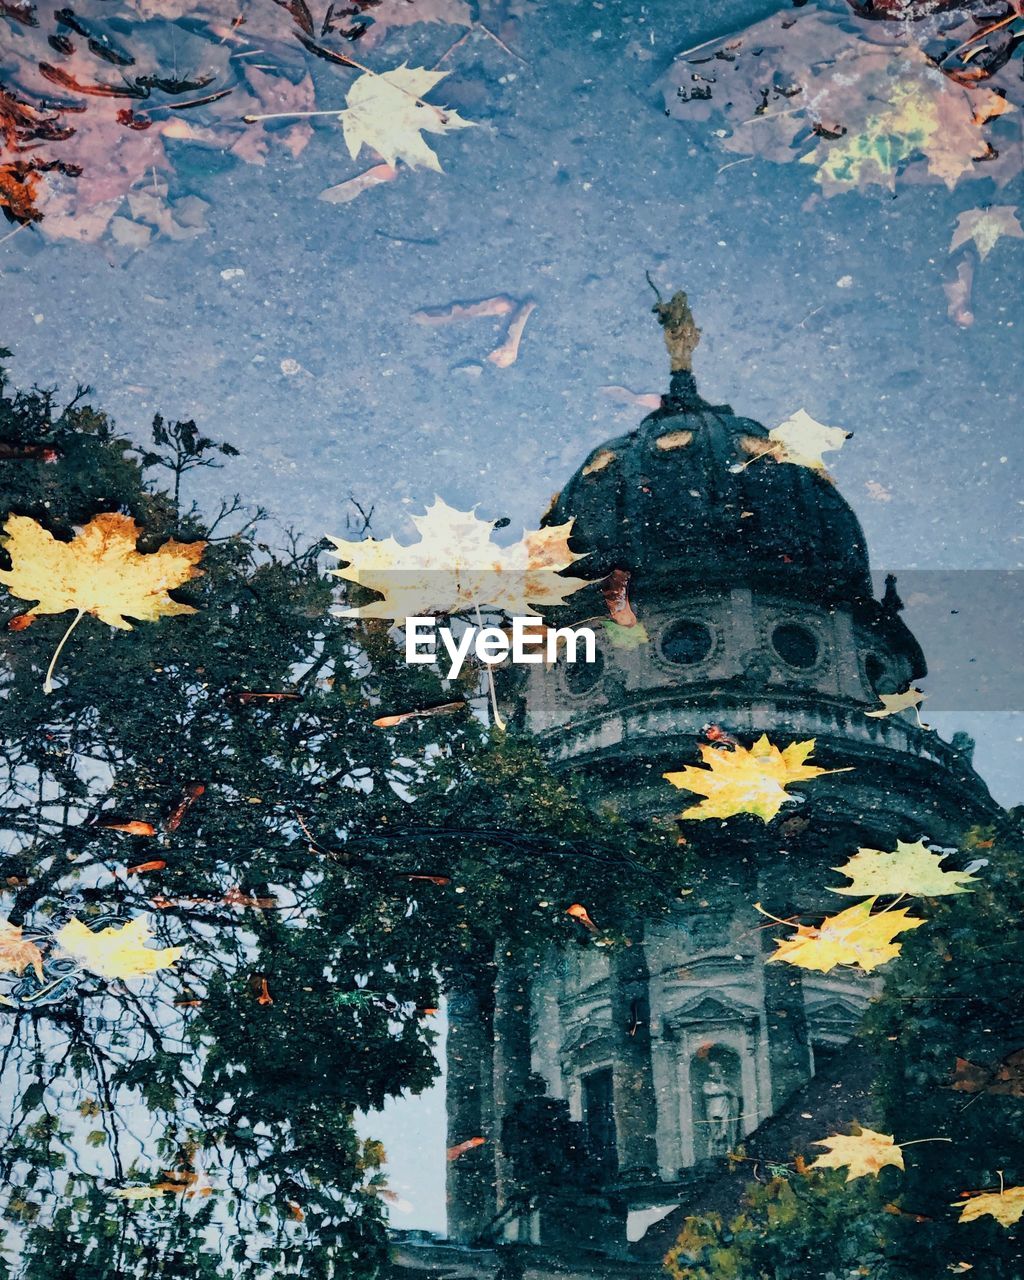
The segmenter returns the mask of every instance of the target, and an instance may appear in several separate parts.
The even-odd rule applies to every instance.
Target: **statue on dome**
[[[700,341],[701,331],[696,325],[685,291],[677,291],[668,302],[664,301],[648,272],[647,279],[658,298],[651,311],[656,314],[664,332],[664,341],[670,357],[671,372],[691,371],[693,354]]]

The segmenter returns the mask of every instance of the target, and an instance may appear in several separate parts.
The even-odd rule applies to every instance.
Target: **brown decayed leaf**
[[[431,707],[379,717],[372,722],[374,727],[389,728],[395,727],[410,720],[450,714],[463,710],[468,704],[463,700],[457,700]]]
[[[943,284],[943,289],[947,299],[947,315],[961,327],[970,327],[974,321],[974,314],[971,309],[974,263],[965,257],[958,265],[955,278]]]
[[[453,1161],[457,1159],[468,1151],[485,1144],[487,1140],[481,1136],[476,1136],[463,1141],[447,1149],[447,1157],[448,1161]]]
[[[365,191],[386,182],[394,181],[398,176],[399,170],[393,165],[381,162],[351,178],[327,188],[319,194],[319,198],[327,203],[340,204],[349,203]]]
[[[33,969],[40,983],[43,981],[43,958],[39,947],[31,941],[24,938],[22,927],[5,920],[0,922],[0,972],[11,972],[19,974],[29,967]]]
[[[205,792],[206,787],[202,784],[193,784],[187,788],[181,800],[164,822],[165,831],[173,833],[178,829],[182,821],[192,806]]]
[[[433,327],[445,326],[455,321],[467,319],[508,315],[517,308],[516,300],[503,293],[473,302],[466,303],[456,302],[443,306],[422,309],[413,313],[412,318],[418,324]]]
[[[127,867],[125,875],[136,875],[165,869],[167,865],[166,861],[162,859],[153,859]]]
[[[518,358],[520,345],[526,323],[537,305],[531,299],[521,304],[511,319],[503,342],[486,356],[488,361],[500,368],[506,368],[515,363]]]
[[[593,933],[600,932],[598,928],[590,916],[586,908],[581,904],[576,903],[569,906],[566,910],[566,914],[579,922],[589,931]]]
[[[973,1094],[983,1092],[1001,1096],[1024,1097],[1024,1048],[1009,1053],[993,1067],[975,1063],[963,1058],[956,1058],[951,1087],[956,1090]]]
[[[271,910],[277,908],[277,899],[272,896],[260,897],[246,893],[236,886],[227,890],[221,900],[221,904],[243,909]]]
[[[601,592],[606,604],[612,621],[622,627],[635,627],[639,623],[628,598],[628,587],[631,575],[628,570],[614,569],[601,585]]]
[[[171,1170],[164,1172],[162,1180],[148,1186],[120,1188],[112,1192],[116,1198],[132,1201],[138,1201],[162,1197],[167,1194],[177,1194],[187,1198],[206,1197],[212,1194],[212,1188],[205,1176],[190,1170]]]
[[[151,837],[156,834],[156,828],[150,822],[139,820],[111,818],[106,820],[97,819],[94,825],[99,828],[124,833],[134,836]]]

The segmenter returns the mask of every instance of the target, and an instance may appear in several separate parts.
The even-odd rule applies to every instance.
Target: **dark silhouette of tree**
[[[81,393],[63,408],[49,391],[17,392],[0,378],[0,511],[31,517],[62,539],[100,512],[127,512],[142,526],[141,551],[170,539],[208,541],[199,576],[173,595],[198,611],[118,632],[87,616],[62,657],[53,694],[43,693],[42,674],[68,618],[49,614],[4,635],[0,709],[4,915],[41,949],[42,967],[2,973],[0,1068],[6,1101],[0,1169],[9,1232],[0,1277],[263,1277],[272,1270],[317,1279],[375,1274],[386,1253],[383,1151],[357,1134],[353,1117],[401,1092],[422,1090],[436,1075],[430,1017],[447,974],[486,973],[498,938],[529,951],[587,938],[566,907],[583,900],[605,930],[673,895],[675,840],[596,821],[549,773],[532,742],[516,735],[495,736],[470,712],[377,730],[374,717],[476,695],[473,674],[461,689],[442,688],[432,672],[403,665],[384,624],[337,621],[328,613],[335,587],[318,566],[318,549],[291,532],[274,551],[266,515],[229,499],[212,518],[180,503],[183,476],[233,452],[187,424],[155,420],[152,445],[136,450]],[[53,935],[74,916],[96,931],[146,914],[157,946],[181,947],[178,963],[141,980],[103,977],[66,958]],[[6,599],[8,619],[28,607]]]
[[[844,1171],[806,1172],[801,1165],[749,1186],[744,1210],[725,1221],[714,1215],[690,1217],[668,1259],[670,1275],[691,1280],[725,1280],[740,1276],[772,1276],[784,1280],[811,1280],[824,1274],[886,1280],[925,1280],[950,1271],[1008,1280],[1024,1275],[1024,1228],[1020,1222],[1006,1226],[987,1215],[961,1224],[957,1206],[969,1204],[973,1194],[1024,1185],[1024,1083],[1015,1068],[1001,1066],[1024,1046],[1024,974],[1020,962],[1024,896],[1024,845],[1021,810],[1012,810],[1002,828],[965,831],[961,846],[985,860],[972,893],[928,900],[921,906],[928,923],[904,940],[900,956],[882,970],[885,987],[867,1012],[862,1033],[876,1069],[871,1115],[855,1118],[907,1145],[904,1172],[889,1167],[846,1185]],[[808,1158],[819,1152],[794,1152]]]

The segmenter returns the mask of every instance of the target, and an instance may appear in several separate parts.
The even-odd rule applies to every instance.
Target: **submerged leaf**
[[[1024,238],[1024,231],[1017,217],[1017,205],[1000,205],[983,208],[974,208],[961,212],[949,248],[951,253],[971,239],[977,249],[980,258],[983,262],[1002,237]]]

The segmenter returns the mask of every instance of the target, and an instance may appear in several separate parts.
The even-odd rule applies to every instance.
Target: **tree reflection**
[[[5,381],[0,406],[0,504],[64,537],[99,511],[129,511],[143,528],[143,551],[169,538],[208,540],[201,576],[177,594],[199,612],[118,633],[87,617],[48,698],[39,678],[67,619],[47,615],[5,641],[1,707],[5,914],[41,952],[41,970],[14,960],[3,977],[3,1182],[9,1228],[1,1274],[30,1277],[263,1276],[274,1270],[314,1277],[373,1274],[384,1258],[386,1190],[380,1145],[358,1138],[352,1118],[404,1090],[421,1091],[436,1075],[431,1021],[446,974],[489,976],[498,939],[520,938],[522,954],[585,932],[565,908],[582,898],[607,928],[672,896],[671,874],[655,866],[675,842],[606,824],[596,840],[591,816],[548,775],[535,748],[511,735],[494,742],[472,714],[406,723],[393,733],[371,727],[378,715],[452,700],[429,673],[400,664],[384,626],[331,620],[331,587],[317,566],[318,549],[289,534],[284,551],[271,549],[268,521],[230,500],[212,521],[174,501],[185,472],[230,453],[185,424],[156,423],[152,448],[137,452],[81,397],[62,410],[49,393],[14,393]],[[74,916],[95,930],[147,915],[157,946],[183,948],[177,963],[146,978],[106,979],[65,956],[53,935]],[[171,494],[151,479],[166,467],[174,476]]]

